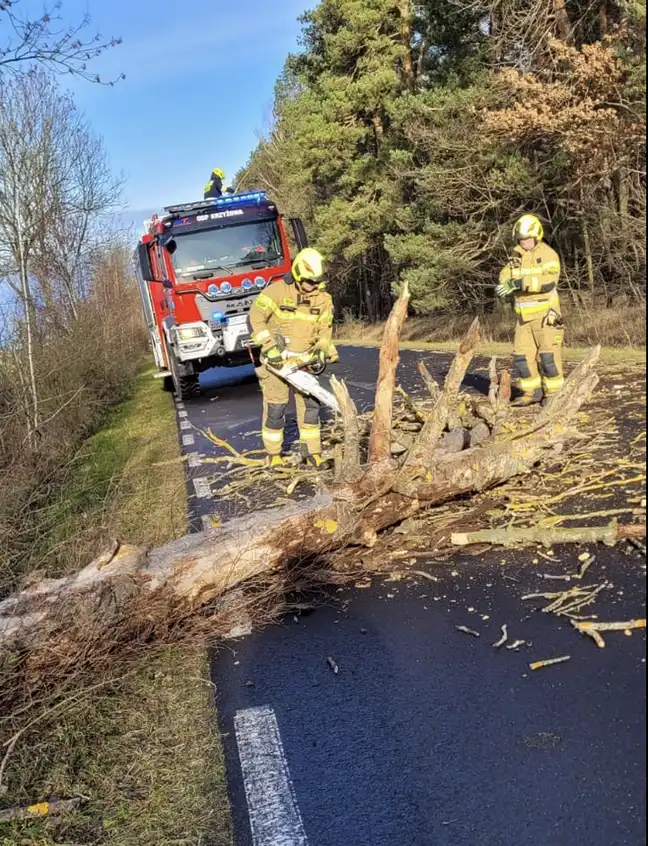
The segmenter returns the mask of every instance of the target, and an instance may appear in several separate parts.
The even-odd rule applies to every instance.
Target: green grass
[[[111,844],[115,846],[230,846],[231,838],[224,769],[205,651],[195,647],[167,647],[147,650],[135,664],[114,668],[95,667],[91,675],[84,674],[63,693],[54,690],[52,701],[58,706],[35,705],[27,717],[39,716],[39,722],[18,738],[3,779],[8,791],[0,797],[0,808],[28,805],[55,795],[63,798],[84,797],[79,810],[66,817],[0,824],[0,846],[49,846],[55,844]],[[179,459],[177,429],[171,399],[147,373],[138,377],[132,398],[110,413],[105,426],[84,444],[51,505],[37,552],[38,564],[49,573],[71,570],[86,562],[109,538],[116,537],[133,543],[158,545],[186,531],[186,499],[183,466]],[[22,724],[17,718],[7,736]]]
[[[646,354],[645,350],[632,347],[602,347],[601,361],[607,364],[646,364]],[[451,341],[428,342],[422,341],[402,341],[399,346],[402,350],[410,349],[443,352],[457,352],[460,341]],[[367,338],[366,333],[362,333],[362,337],[351,333],[341,332],[336,339],[338,343],[352,346],[371,347],[379,347],[381,342],[380,336]],[[512,343],[494,342],[484,342],[478,346],[478,355],[507,357],[512,355]],[[578,360],[587,352],[587,347],[574,347],[564,346],[564,356],[566,360]]]
[[[568,302],[563,304],[566,331],[564,352],[567,360],[579,359],[588,348],[597,343],[602,345],[602,361],[607,364],[645,364],[645,345],[646,331],[645,308],[638,304],[615,308],[590,307],[578,309]],[[455,352],[473,319],[473,315],[467,314],[412,316],[406,321],[401,334],[401,348]],[[511,357],[514,329],[514,317],[508,309],[498,306],[493,313],[479,316],[483,341],[478,351],[481,355]],[[379,346],[385,323],[368,324],[348,318],[336,327],[336,341],[361,346]]]

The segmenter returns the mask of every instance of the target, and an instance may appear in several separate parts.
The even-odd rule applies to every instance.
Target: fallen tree
[[[368,463],[362,466],[357,412],[343,383],[333,382],[342,411],[344,441],[337,455],[335,481],[308,500],[263,512],[262,520],[255,514],[233,520],[216,529],[184,537],[158,549],[150,550],[117,543],[78,573],[63,578],[38,580],[0,602],[0,653],[47,665],[54,654],[65,652],[67,662],[82,654],[90,632],[94,638],[108,632],[118,642],[155,638],[158,627],[168,628],[169,620],[189,618],[206,607],[224,608],[240,586],[271,574],[289,588],[294,565],[349,545],[374,545],[377,533],[423,510],[464,495],[485,490],[531,470],[546,454],[560,450],[567,440],[578,435],[568,424],[594,390],[599,379],[594,370],[601,348],[593,349],[567,379],[565,387],[534,422],[521,430],[510,424],[510,381],[507,373],[500,381],[492,366],[488,413],[481,415],[491,420],[491,437],[477,447],[452,454],[439,448],[443,432],[456,410],[460,388],[479,342],[479,325],[476,320],[461,345],[440,392],[433,381],[428,381],[435,403],[408,453],[398,462],[391,457],[392,413],[398,357],[398,335],[406,313],[408,294],[405,289],[387,327],[380,358],[379,388],[369,441]]]

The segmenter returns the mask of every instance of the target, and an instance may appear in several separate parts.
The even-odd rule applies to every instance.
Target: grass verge
[[[585,323],[579,322],[574,329],[569,320],[580,320],[576,314],[566,313],[567,333],[564,354],[567,360],[580,358],[589,347],[597,343],[603,344],[601,360],[609,364],[645,364],[645,312],[632,310],[632,319],[628,318],[625,335],[621,330],[608,328],[623,321],[623,315],[614,311],[614,318],[604,311],[598,313],[599,330],[595,329],[596,319],[592,315]],[[452,319],[426,318],[412,318],[405,323],[400,345],[402,349],[421,349],[456,353],[460,341],[472,320],[470,316]],[[481,318],[483,340],[478,351],[483,355],[510,356],[512,352],[514,326],[511,316],[498,314]],[[358,321],[348,320],[336,326],[336,342],[358,346],[379,347],[381,342],[385,323],[368,324]]]
[[[52,696],[50,708],[34,703],[38,722],[21,733],[11,751],[2,779],[0,809],[28,805],[56,796],[62,798],[83,797],[79,809],[65,816],[0,824],[0,846],[35,846],[97,844],[140,846],[229,846],[231,839],[222,752],[214,718],[207,660],[203,649],[187,647],[168,647],[146,651],[140,660],[123,668],[123,674],[97,666],[95,679],[80,678],[78,686]],[[168,461],[180,455],[171,399],[147,373],[137,379],[133,396],[110,414],[105,426],[86,442],[52,502],[46,529],[33,556],[39,567],[49,573],[65,571],[85,563],[109,538],[118,537],[133,543],[158,545],[186,531],[186,496],[182,463]],[[10,742],[18,724],[12,716],[2,715],[3,743]],[[0,747],[0,762],[9,746]]]

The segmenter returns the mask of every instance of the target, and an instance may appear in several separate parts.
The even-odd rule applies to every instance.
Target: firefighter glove
[[[283,359],[281,350],[275,344],[263,353],[265,363],[275,368],[280,368],[283,363]]]
[[[509,279],[500,282],[496,287],[495,292],[498,297],[504,299],[514,293],[515,291],[520,289],[520,280]]]
[[[309,365],[309,369],[313,374],[318,375],[324,372],[328,361],[328,357],[325,351],[321,349],[317,349],[312,352],[310,364]]]

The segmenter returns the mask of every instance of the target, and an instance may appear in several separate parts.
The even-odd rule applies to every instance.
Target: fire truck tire
[[[198,396],[200,392],[198,375],[194,373],[191,365],[185,365],[178,361],[174,353],[173,347],[167,345],[168,358],[172,375],[173,389],[180,400],[187,400]]]
[[[200,393],[198,376],[194,375],[186,377],[180,377],[178,385],[176,387],[176,395],[182,400],[187,400],[197,397]]]

